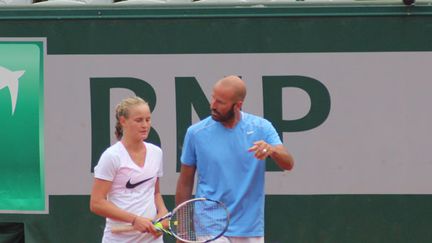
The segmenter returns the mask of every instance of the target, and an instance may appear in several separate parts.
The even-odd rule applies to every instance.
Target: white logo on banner
[[[23,75],[25,71],[11,71],[1,66],[0,67],[0,90],[4,88],[8,88],[11,96],[12,110],[12,114],[13,116],[15,110],[17,97],[18,95],[18,84],[19,78]]]

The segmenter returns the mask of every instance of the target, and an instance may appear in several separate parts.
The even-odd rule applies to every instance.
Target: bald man
[[[184,140],[181,158],[181,170],[177,185],[176,198],[176,205],[191,198],[194,184],[194,177],[196,172],[197,178],[196,197],[204,197],[223,202],[230,212],[230,224],[225,235],[214,242],[245,243],[264,243],[264,206],[265,194],[264,189],[265,159],[270,156],[282,170],[291,170],[294,163],[293,157],[283,145],[275,129],[270,122],[265,119],[242,111],[242,106],[246,96],[246,86],[243,80],[236,76],[228,76],[216,82],[213,89],[210,107],[211,111],[211,116],[189,127]]]

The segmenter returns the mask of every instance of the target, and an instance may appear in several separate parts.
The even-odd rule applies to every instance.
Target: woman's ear
[[[123,127],[124,126],[126,122],[126,118],[124,116],[120,116],[119,118],[119,122],[122,126]]]

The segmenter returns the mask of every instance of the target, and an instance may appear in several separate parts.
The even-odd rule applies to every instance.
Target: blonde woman
[[[146,101],[138,97],[131,97],[123,100],[116,106],[116,136],[119,141],[114,144],[104,151],[94,171],[94,182],[91,194],[90,205],[91,212],[107,218],[102,243],[127,242],[164,242],[160,232],[153,227],[152,220],[168,213],[159,189],[159,177],[163,175],[162,164],[162,150],[155,145],[144,141],[148,136],[151,126],[151,114],[149,106]],[[132,225],[136,231],[120,233],[111,233],[111,227],[119,225]]]

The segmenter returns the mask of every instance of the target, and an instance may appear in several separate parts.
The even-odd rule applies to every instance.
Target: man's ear
[[[240,111],[242,110],[243,101],[237,101],[236,106],[236,108],[237,106]]]

